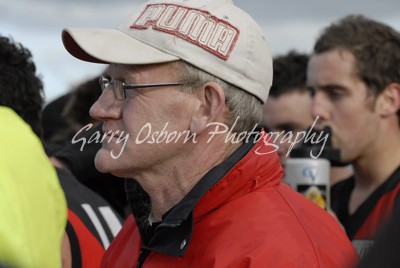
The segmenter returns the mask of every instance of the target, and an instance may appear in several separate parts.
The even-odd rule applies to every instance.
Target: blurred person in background
[[[329,126],[332,130],[332,145],[341,150],[341,160],[346,163],[351,163],[354,171],[354,177],[338,182],[331,189],[331,206],[361,256],[365,254],[373,243],[377,232],[390,216],[394,210],[399,209],[400,197],[400,128],[399,124],[400,94],[400,34],[389,26],[360,15],[351,15],[343,18],[325,28],[315,43],[313,53],[309,62],[307,74],[307,84],[315,92],[312,108],[314,118],[319,116],[318,128]]]
[[[99,77],[105,73],[101,73],[96,76],[86,80],[80,83],[70,91],[70,96],[63,110],[62,115],[65,116],[70,128],[70,133],[71,137],[77,133],[83,127],[89,124],[93,124],[94,127],[100,125],[101,122],[89,116],[89,112],[90,108],[96,101],[100,97],[102,90],[99,84]]]
[[[46,152],[51,152],[59,148],[60,146],[64,145],[67,140],[71,138],[70,135],[69,126],[67,120],[63,115],[63,111],[67,103],[70,98],[71,93],[69,92],[62,95],[51,101],[44,106],[41,115],[42,139],[44,141],[45,145]]]
[[[62,251],[63,267],[98,267],[105,250],[121,227],[122,221],[112,207],[105,200],[78,181],[69,170],[58,166],[55,170],[67,201],[68,213],[66,231],[64,237]],[[2,36],[0,50],[2,62],[2,72],[0,76],[0,104],[14,110],[33,130],[38,138],[42,137],[42,132],[40,120],[43,101],[43,85],[41,79],[36,73],[36,68],[29,50],[18,44]],[[33,172],[29,178],[33,182],[42,178],[36,178],[41,175]]]
[[[273,83],[270,90],[270,94],[266,103],[263,107],[263,115],[261,125],[271,132],[283,133],[274,141],[278,147],[277,151],[283,167],[285,167],[286,160],[290,155],[289,149],[293,145],[288,139],[284,140],[286,133],[291,132],[295,137],[298,132],[306,130],[312,126],[315,120],[312,114],[312,92],[306,85],[306,77],[309,55],[304,53],[299,53],[295,51],[290,51],[286,54],[277,56],[273,60]],[[339,167],[331,166],[330,175],[331,185],[342,179],[350,177],[352,173],[351,167]]]
[[[110,203],[110,204],[123,219],[130,213],[127,212],[128,204],[124,189],[124,180],[118,179],[114,176],[108,173],[101,173],[94,167],[94,158],[96,153],[101,147],[101,143],[93,140],[94,135],[104,136],[101,127],[98,121],[89,116],[89,109],[102,93],[99,83],[99,76],[96,76],[85,80],[74,87],[66,94],[49,103],[44,107],[43,112],[42,126],[44,130],[43,138],[47,154],[50,156],[52,161],[58,166],[66,168],[83,184],[98,194]],[[82,149],[81,139],[92,140],[92,142],[87,142]]]
[[[49,102],[43,107],[41,124],[43,131],[43,139],[50,152],[54,151],[66,144],[71,142],[71,140],[76,133],[83,127],[90,123],[95,125],[99,122],[89,116],[89,110],[91,106],[98,98],[101,94],[101,89],[98,82],[100,75],[84,80],[73,87],[65,94]]]
[[[0,106],[0,216],[0,265],[7,267],[60,267],[62,261],[61,256],[61,243],[64,237],[67,214],[66,201],[55,171],[45,153],[41,143],[30,127],[12,110],[4,106]],[[0,36],[0,56],[2,53],[4,39]],[[3,70],[0,62],[0,69]],[[0,93],[2,86],[0,84]]]
[[[11,38],[0,36],[0,196],[0,266],[11,267],[60,267],[62,262],[61,253],[61,243],[64,237],[67,213],[66,201],[55,171],[45,153],[40,140],[40,127],[39,122],[41,106],[42,82],[36,75],[36,68],[32,60],[30,52],[21,45],[13,42]]]

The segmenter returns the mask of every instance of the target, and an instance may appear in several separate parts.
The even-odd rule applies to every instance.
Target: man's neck
[[[351,195],[349,206],[349,210],[350,214],[354,213],[357,208],[382,184],[386,181],[393,172],[397,169],[400,164],[400,136],[398,137],[388,138],[384,141],[380,142],[376,142],[368,153],[368,154],[359,159],[353,164],[355,180],[355,187]],[[387,142],[388,139],[392,142]]]
[[[193,146],[193,150],[188,150],[189,153],[183,155],[172,163],[168,163],[163,166],[154,167],[150,170],[142,172],[133,176],[138,182],[144,190],[150,196],[151,202],[151,215],[152,221],[161,221],[163,215],[183,199],[196,184],[210,169],[226,160],[241,144],[236,144],[226,143],[216,140],[214,142],[207,144],[200,142]]]
[[[365,155],[361,157],[353,163],[354,172],[356,181],[356,187],[361,188],[376,188],[384,182],[397,168],[400,164],[400,132],[398,137],[392,139],[388,138],[387,140],[380,142],[376,142],[371,150]]]

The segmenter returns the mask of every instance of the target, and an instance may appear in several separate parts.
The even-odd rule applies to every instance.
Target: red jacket
[[[343,231],[334,218],[280,181],[283,174],[277,155],[273,153],[262,155],[256,153],[270,150],[260,140],[234,167],[202,197],[195,207],[193,214],[194,221],[193,232],[190,243],[184,257],[175,257],[155,252],[151,252],[144,262],[143,267],[200,267],[308,267],[350,267],[358,260],[354,249]],[[136,267],[142,243],[134,218],[130,216],[117,236],[113,241],[103,257],[102,267],[119,268]]]

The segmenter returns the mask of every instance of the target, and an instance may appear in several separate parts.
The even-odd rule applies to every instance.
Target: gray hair
[[[179,60],[178,63],[184,71],[180,81],[187,85],[182,88],[186,92],[194,92],[198,87],[198,86],[210,81],[219,84],[223,89],[225,96],[225,102],[229,112],[227,122],[223,122],[231,129],[232,127],[232,133],[238,133],[246,131],[251,131],[256,125],[260,123],[262,115],[262,104],[260,100],[253,95],[208,73],[188,63]]]

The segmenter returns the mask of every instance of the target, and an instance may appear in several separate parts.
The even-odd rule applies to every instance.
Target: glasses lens
[[[101,87],[102,91],[105,91],[109,85],[111,85],[114,95],[117,100],[121,100],[125,99],[125,92],[124,87],[122,82],[117,80],[111,81],[106,77],[102,76],[99,79],[99,83]]]
[[[114,80],[113,82],[112,80],[112,84],[115,96],[117,100],[121,100],[125,99],[125,92],[123,82],[122,82],[118,80]]]
[[[99,79],[99,83],[101,87],[102,91],[104,91],[108,86],[110,82],[109,83],[109,79],[105,78],[107,77],[101,76]]]

